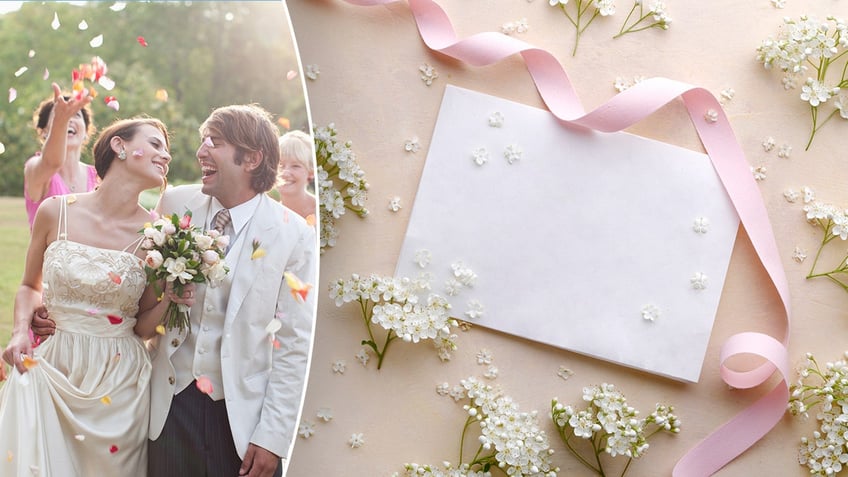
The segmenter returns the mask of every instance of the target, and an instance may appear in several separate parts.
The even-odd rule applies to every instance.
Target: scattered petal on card
[[[92,48],[97,48],[103,45],[103,35],[101,34],[91,39],[89,43]]]

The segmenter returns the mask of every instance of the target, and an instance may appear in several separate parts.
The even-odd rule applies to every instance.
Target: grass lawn
[[[29,227],[23,198],[13,197],[0,197],[0,250],[3,265],[0,269],[0,345],[4,348],[10,336],[12,327],[14,296],[18,288],[23,272],[26,251],[29,240]]]

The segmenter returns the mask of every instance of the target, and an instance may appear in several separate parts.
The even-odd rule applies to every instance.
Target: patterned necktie
[[[224,208],[218,211],[213,219],[213,229],[217,230],[219,233],[223,234],[226,228],[231,222],[231,218],[229,210]]]

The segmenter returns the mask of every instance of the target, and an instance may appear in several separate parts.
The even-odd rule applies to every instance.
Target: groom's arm
[[[307,376],[316,304],[317,252],[317,243],[314,228],[297,222],[302,230],[298,242],[289,256],[284,270],[293,274],[305,283],[313,285],[303,303],[296,300],[283,277],[279,277],[280,285],[276,310],[282,326],[275,334],[276,343],[272,352],[272,367],[259,422],[249,441],[285,459],[294,439]],[[287,228],[295,224],[288,223]]]

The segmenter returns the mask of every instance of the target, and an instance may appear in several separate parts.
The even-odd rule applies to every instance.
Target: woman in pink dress
[[[94,132],[91,110],[88,106],[92,99],[89,95],[79,99],[62,95],[60,87],[53,82],[54,98],[42,101],[34,113],[34,125],[42,145],[41,152],[27,160],[24,167],[24,194],[30,227],[32,227],[35,213],[42,201],[51,196],[92,191],[97,184],[97,174],[94,167],[81,162],[81,158],[83,147]]]

